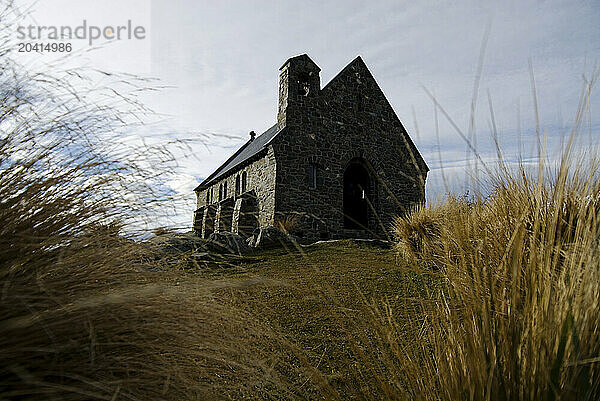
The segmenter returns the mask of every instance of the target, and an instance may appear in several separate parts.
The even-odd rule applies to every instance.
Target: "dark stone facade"
[[[324,87],[320,87],[319,68],[306,54],[288,59],[280,70],[277,124],[259,138],[253,138],[197,188],[198,206],[194,220],[194,229],[205,237],[213,230],[239,232],[243,220],[244,235],[255,226],[276,225],[281,220],[291,232],[305,239],[364,237],[387,238],[394,217],[405,213],[413,206],[424,201],[424,189],[428,168],[385,96],[361,58],[357,57]],[[226,195],[223,190],[226,182]]]

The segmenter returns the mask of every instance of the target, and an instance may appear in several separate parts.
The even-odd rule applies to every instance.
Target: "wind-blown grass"
[[[395,222],[398,253],[421,269],[432,272],[443,284],[441,290],[433,296],[419,301],[406,300],[406,308],[417,311],[412,315],[398,314],[409,322],[410,329],[390,310],[374,304],[372,309],[380,345],[387,350],[388,363],[379,367],[392,378],[386,393],[391,398],[436,400],[441,399],[460,399],[595,400],[600,396],[600,181],[598,160],[588,156],[575,158],[571,149],[580,127],[581,118],[590,103],[584,101],[580,106],[573,132],[557,169],[546,167],[542,156],[536,175],[521,168],[513,172],[500,160],[498,171],[490,179],[492,190],[489,196],[479,196],[472,199],[451,197],[443,203],[420,208]],[[586,99],[593,84],[591,79],[582,98]]]
[[[229,283],[236,269],[210,273],[222,276],[192,279],[188,271],[174,271],[169,257],[155,257],[155,249],[123,237],[123,224],[149,217],[147,207],[165,199],[150,183],[172,165],[168,149],[124,147],[118,136],[142,121],[147,110],[130,93],[114,92],[109,81],[98,97],[85,84],[85,76],[74,70],[59,76],[28,73],[4,56],[0,64],[0,399],[36,400],[121,399],[338,399],[509,400],[600,399],[600,250],[599,243],[600,185],[597,162],[574,163],[568,153],[555,173],[541,165],[537,178],[519,169],[515,175],[503,166],[492,180],[492,195],[471,200],[452,197],[442,204],[421,208],[396,221],[398,265],[386,251],[344,243],[337,247],[324,244],[290,255],[265,254],[249,262],[262,267],[238,273],[245,279]],[[149,81],[112,75],[118,88],[130,87],[135,93],[149,86]],[[10,29],[0,26],[0,55],[10,55]],[[0,13],[2,23],[10,23],[10,6]],[[361,290],[367,288],[374,302],[364,300]],[[88,98],[113,99],[105,103],[89,102]],[[293,218],[281,225],[292,231]],[[178,262],[195,261],[187,254]],[[268,274],[282,280],[274,285]]]
[[[294,387],[272,367],[283,349],[276,334],[243,311],[218,305],[210,293],[211,282],[182,283],[173,274],[151,272],[166,269],[164,259],[150,257],[151,250],[144,244],[123,238],[123,227],[153,217],[154,205],[169,207],[169,202],[154,185],[154,178],[165,173],[174,166],[169,149],[125,144],[120,137],[141,124],[150,112],[137,100],[136,94],[153,88],[151,80],[99,72],[101,86],[84,71],[51,69],[35,74],[12,60],[14,11],[12,2],[5,2],[0,11],[0,127],[0,399],[38,400],[100,399],[113,400],[244,398],[259,393],[262,398],[293,399]]]
[[[408,339],[396,336],[399,322],[394,321],[384,330],[403,346],[403,355],[393,355],[401,359],[402,378],[411,385],[403,389],[408,398],[433,399],[528,399],[535,400],[570,399],[596,399],[600,391],[600,304],[600,246],[599,242],[600,190],[596,166],[590,170],[577,170],[573,178],[565,179],[566,169],[550,184],[534,181],[523,175],[518,178],[507,176],[499,180],[489,198],[471,203],[454,199],[444,204],[420,209],[410,216],[396,222],[400,251],[420,265],[434,268],[444,283],[444,289],[434,303],[420,304],[425,322],[420,337]]]

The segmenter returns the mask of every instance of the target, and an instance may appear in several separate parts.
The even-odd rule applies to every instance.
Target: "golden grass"
[[[103,86],[96,85],[84,72],[48,67],[47,72],[33,73],[14,62],[10,56],[14,48],[14,24],[19,21],[11,3],[0,5],[0,145],[0,399],[39,400],[61,400],[90,399],[115,400],[248,398],[293,399],[297,389],[294,384],[305,377],[296,375],[292,382],[280,374],[275,363],[286,350],[280,336],[243,310],[221,305],[212,295],[212,281],[186,282],[167,269],[171,256],[157,254],[153,247],[124,237],[123,226],[132,233],[132,224],[150,220],[152,212],[170,204],[151,183],[175,165],[167,149],[126,143],[121,139],[142,121],[147,111],[133,96],[148,86],[148,80],[101,72]],[[132,93],[118,91],[128,87]]]
[[[184,255],[172,266],[173,252],[163,255],[151,246],[122,237],[123,224],[143,217],[143,210],[160,195],[146,183],[171,160],[166,149],[130,149],[116,139],[144,107],[121,96],[135,112],[122,112],[122,105],[93,105],[82,100],[92,94],[64,83],[77,78],[78,72],[56,79],[43,74],[25,74],[17,64],[1,59],[0,80],[0,399],[38,400],[256,399],[559,400],[600,399],[600,251],[599,244],[600,184],[597,163],[574,165],[566,155],[557,173],[538,179],[500,169],[491,196],[470,201],[452,197],[443,204],[422,208],[396,222],[397,261],[389,251],[345,242],[337,245],[318,245],[294,254],[271,251],[220,269],[200,271],[190,255]],[[0,53],[9,52],[13,29],[5,17],[0,32]],[[282,228],[293,232],[294,219],[283,220]],[[136,92],[144,82],[130,83]]]
[[[287,234],[294,234],[298,227],[299,216],[291,214],[284,217],[280,218],[276,221],[275,225],[278,229]]]
[[[600,184],[597,165],[592,161],[585,165],[572,163],[567,155],[554,177],[533,179],[522,171],[517,174],[504,173],[495,178],[494,190],[488,198],[470,201],[453,198],[442,204],[418,209],[412,215],[396,220],[395,229],[398,239],[398,251],[418,265],[434,269],[445,284],[434,302],[419,302],[417,307],[423,320],[420,334],[406,337],[400,328],[404,323],[395,319],[391,311],[374,306],[374,314],[387,322],[379,325],[380,335],[401,374],[390,373],[397,381],[393,389],[401,399],[465,399],[592,400],[600,397],[600,248],[599,244]]]
[[[211,281],[183,282],[179,276],[163,272],[155,273],[146,272],[138,261],[140,253],[139,245],[112,243],[103,235],[79,239],[68,246],[48,253],[39,252],[34,259],[12,267],[11,272],[3,271],[3,295],[0,313],[0,396],[4,399],[184,399],[244,398],[260,394],[267,399],[293,398],[293,386],[272,367],[283,351],[277,336],[242,310],[222,306],[212,295]],[[12,258],[13,263],[23,260]]]

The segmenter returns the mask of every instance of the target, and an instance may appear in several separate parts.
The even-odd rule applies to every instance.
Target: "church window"
[[[307,72],[304,72],[300,73],[298,78],[299,88],[299,93],[304,96],[308,96],[310,88],[310,76]]]
[[[235,186],[235,194],[238,195],[239,195],[240,191],[240,178],[239,173],[236,177]]]
[[[245,192],[247,188],[247,173],[245,170],[242,174],[241,183],[242,192]]]
[[[317,185],[317,168],[316,164],[312,163],[308,165],[308,179],[309,189],[316,189]]]

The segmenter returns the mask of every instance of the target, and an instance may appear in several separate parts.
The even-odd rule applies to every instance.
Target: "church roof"
[[[211,185],[231,172],[239,166],[264,150],[267,146],[281,131],[277,129],[277,123],[253,140],[247,142],[215,171],[197,186],[195,191],[197,191]],[[343,79],[341,78],[350,71],[353,65],[360,64],[373,80],[381,93],[384,100],[393,112],[393,108],[386,97],[368,68],[360,56],[358,56],[344,68],[321,89],[322,92],[330,89]],[[417,148],[394,111],[395,118],[402,128],[404,138],[409,149],[422,171],[429,171],[428,167]],[[305,54],[289,58],[282,66],[281,69],[291,60],[301,58],[305,58],[320,70],[320,68]]]
[[[244,162],[250,159],[265,149],[269,142],[280,132],[277,128],[277,123],[260,135],[254,139],[247,142],[236,152],[215,171],[203,181],[200,184],[196,189],[197,190],[207,186],[218,180]]]

